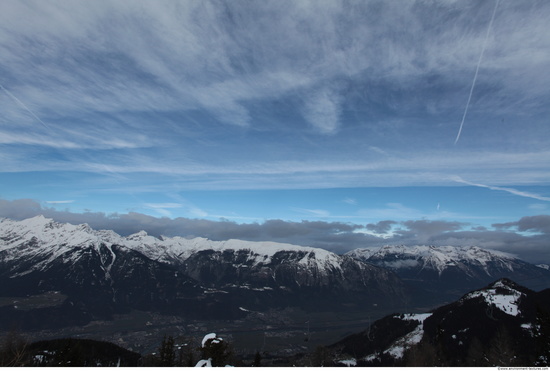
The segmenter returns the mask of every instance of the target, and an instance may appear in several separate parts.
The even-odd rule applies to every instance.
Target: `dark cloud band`
[[[88,223],[93,229],[111,229],[122,235],[128,235],[143,230],[156,237],[165,236],[203,237],[215,240],[240,239],[254,241],[274,241],[321,248],[338,253],[344,253],[355,248],[380,247],[387,245],[414,245],[418,244],[441,245],[477,246],[512,253],[525,260],[535,263],[550,262],[550,215],[526,216],[517,221],[493,225],[493,230],[474,226],[468,229],[469,225],[465,223],[435,220],[410,220],[402,222],[387,220],[365,225],[347,223],[304,220],[300,222],[277,220],[268,220],[262,223],[238,223],[226,220],[215,221],[202,219],[155,217],[139,213],[132,212],[125,214],[107,214],[99,212],[75,213],[42,206],[39,202],[30,199],[8,200],[0,199],[0,216],[17,220],[43,215],[59,222],[75,224]],[[388,234],[392,237],[383,238],[375,234]],[[519,232],[537,232],[525,234]]]

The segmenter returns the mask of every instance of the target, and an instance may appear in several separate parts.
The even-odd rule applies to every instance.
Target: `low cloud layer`
[[[42,214],[59,222],[77,224],[86,223],[95,229],[111,229],[122,235],[128,235],[143,230],[154,236],[167,236],[204,237],[215,240],[240,239],[254,241],[275,241],[322,248],[341,254],[356,248],[379,247],[389,244],[413,245],[418,244],[438,245],[475,246],[507,252],[533,263],[550,263],[550,215],[529,216],[507,223],[494,224],[491,228],[482,228],[465,223],[449,221],[411,220],[401,222],[386,220],[367,225],[319,221],[306,221],[296,222],[280,220],[268,220],[262,223],[238,223],[226,220],[215,221],[202,219],[156,217],[134,212],[123,214],[108,214],[96,212],[75,213],[42,206],[38,201],[23,199],[11,201],[0,199],[0,217],[21,220]],[[378,237],[380,233],[392,236],[387,238]]]

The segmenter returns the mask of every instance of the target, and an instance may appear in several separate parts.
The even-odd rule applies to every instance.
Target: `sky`
[[[473,245],[505,251],[532,262],[550,263],[550,2],[533,0],[311,1],[300,0],[232,1],[53,1],[0,1],[0,217],[19,219],[42,214],[63,222],[84,223],[126,234],[144,230],[154,235],[174,235],[280,241],[324,248],[340,253],[355,248],[396,244]]]

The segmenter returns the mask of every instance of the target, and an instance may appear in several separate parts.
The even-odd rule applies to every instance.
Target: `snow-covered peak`
[[[380,249],[377,248],[360,248],[349,251],[345,254],[351,257],[362,260],[366,260],[368,259]]]
[[[0,230],[4,231],[9,230],[25,232],[30,232],[41,233],[47,229],[51,229],[58,225],[58,224],[51,219],[47,218],[42,215],[39,215],[34,217],[20,221],[14,221],[10,219],[4,218],[0,220]]]
[[[235,253],[244,253],[249,255],[248,263],[253,265],[260,264],[269,264],[276,254],[283,251],[293,253],[299,265],[321,269],[340,268],[341,257],[323,249],[271,242],[255,242],[238,240],[214,241],[203,238],[164,237],[160,239],[149,235],[144,230],[125,237],[119,235],[113,231],[107,230],[96,231],[85,224],[75,225],[67,223],[58,223],[42,216],[38,216],[21,221],[15,221],[8,219],[0,219],[0,234],[4,237],[0,244],[0,251],[12,249],[19,246],[27,246],[23,249],[15,249],[14,253],[22,254],[27,253],[36,255],[38,249],[45,255],[49,255],[51,260],[76,247],[93,247],[98,248],[103,244],[107,246],[118,245],[137,251],[154,260],[168,262],[183,262],[193,254],[203,250],[226,251],[231,250]]]
[[[409,246],[400,245],[396,246],[384,246],[378,249],[359,249],[353,250],[347,253],[349,256],[376,264],[395,269],[417,267],[417,266],[431,268],[441,273],[445,269],[450,266],[457,266],[461,264],[467,264],[472,266],[485,267],[491,262],[497,261],[511,268],[510,261],[515,259],[512,255],[501,252],[484,249],[474,246],[468,247],[446,246],[435,246],[421,245]]]
[[[154,236],[150,236],[146,231],[142,230],[136,233],[135,233],[123,238],[124,243],[129,247],[138,248],[141,246],[155,246],[159,244],[162,240],[160,240]]]
[[[130,235],[126,238],[129,240],[139,240],[149,236],[147,232],[143,230],[142,230],[138,232]]]
[[[516,285],[505,279],[502,279],[497,281],[485,289],[477,290],[466,295],[460,301],[464,301],[479,297],[482,297],[490,307],[494,305],[496,308],[509,315],[514,316],[521,314],[519,307],[520,300],[525,294],[518,289]]]
[[[477,260],[481,262],[488,260],[495,256],[501,257],[512,258],[512,255],[501,252],[484,249],[474,246],[467,247],[459,246],[440,246],[418,245],[409,246],[399,245],[397,246],[385,246],[374,252],[372,256],[384,256],[393,255],[430,257],[434,257],[442,261],[453,260]]]
[[[52,219],[46,218],[41,215],[20,221],[15,221],[8,219],[4,219],[0,220],[0,232],[4,237],[6,243],[2,245],[2,248],[8,248],[12,245],[8,242],[16,243],[23,242],[27,239],[33,239],[43,245],[54,245],[77,246],[102,242],[108,242],[112,239],[116,240],[122,237],[111,231],[96,231],[86,224],[75,225],[67,223],[60,223],[56,222]]]
[[[300,258],[299,265],[310,267],[314,266],[318,269],[333,268],[339,269],[342,257],[323,249],[273,242],[257,242],[232,239],[224,241],[214,241],[199,237],[191,239],[180,237],[164,237],[160,239],[150,236],[140,236],[132,235],[127,238],[127,246],[135,249],[154,260],[169,262],[177,261],[182,262],[194,254],[201,251],[233,251],[233,253],[248,254],[247,264],[255,265],[260,264],[269,264],[278,252],[288,252],[293,253]]]
[[[32,268],[17,274],[24,274],[44,269],[59,258],[66,260],[75,261],[89,247],[99,250],[102,245],[110,246],[114,244],[120,244],[121,237],[112,231],[95,231],[86,224],[77,225],[58,223],[42,216],[39,216],[17,222],[6,218],[0,220],[0,249],[2,260],[33,260]]]

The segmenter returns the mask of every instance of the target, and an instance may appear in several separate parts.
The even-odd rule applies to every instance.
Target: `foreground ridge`
[[[457,301],[425,313],[411,314],[393,314],[375,322],[367,330],[348,337],[330,347],[335,353],[356,354],[354,360],[358,366],[512,366],[540,365],[549,364],[545,350],[548,346],[547,340],[550,335],[550,289],[534,292],[508,279],[500,279],[481,289],[475,290],[463,296]]]

